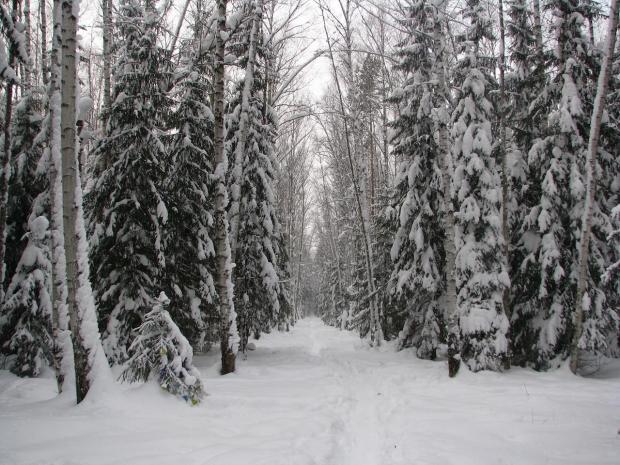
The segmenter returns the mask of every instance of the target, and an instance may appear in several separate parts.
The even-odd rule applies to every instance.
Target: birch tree
[[[49,187],[50,242],[52,267],[51,272],[52,321],[54,343],[54,365],[59,393],[67,386],[72,390],[75,380],[73,350],[69,325],[69,317],[67,303],[66,261],[64,242],[62,182],[61,123],[61,35],[62,14],[61,0],[54,0],[52,12],[52,47],[50,55],[49,70],[50,71],[48,92],[49,110],[47,125],[47,148]]]
[[[82,401],[98,377],[106,376],[107,365],[100,342],[91,287],[90,289],[86,236],[82,208],[82,196],[79,172],[76,128],[77,64],[77,25],[78,5],[74,4],[74,0],[62,0],[62,32],[61,87],[62,91],[61,122],[62,176],[63,196],[62,200],[64,241],[66,262],[67,303],[73,346],[77,403]]]
[[[216,262],[216,290],[218,294],[219,302],[220,325],[221,373],[227,374],[235,371],[238,336],[236,322],[237,318],[233,302],[232,267],[228,220],[227,215],[228,197],[226,181],[226,174],[228,167],[228,162],[224,146],[224,128],[225,50],[225,40],[227,36],[226,18],[227,0],[217,0],[215,28],[212,33],[215,37],[214,97],[214,112],[215,192],[214,230],[215,238]]]
[[[611,0],[606,41],[605,53],[599,74],[597,89],[590,126],[589,140],[587,150],[585,206],[583,213],[579,249],[578,276],[574,320],[575,327],[571,343],[570,354],[570,367],[572,372],[577,374],[580,367],[580,350],[590,348],[592,344],[591,340],[596,338],[596,334],[587,334],[583,341],[584,331],[596,333],[595,323],[584,319],[584,311],[590,310],[591,298],[588,294],[587,289],[588,282],[587,278],[588,270],[589,252],[596,193],[596,160],[600,135],[601,124],[615,47],[618,24],[618,0]]]

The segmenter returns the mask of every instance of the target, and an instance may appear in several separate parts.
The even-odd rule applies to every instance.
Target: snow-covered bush
[[[137,335],[129,350],[130,357],[121,376],[122,379],[130,382],[147,381],[153,372],[157,375],[158,382],[162,388],[194,405],[199,403],[204,394],[198,370],[192,365],[193,351],[190,345],[170,316],[164,308],[170,301],[163,291],[151,311],[146,315],[144,321],[137,331]]]

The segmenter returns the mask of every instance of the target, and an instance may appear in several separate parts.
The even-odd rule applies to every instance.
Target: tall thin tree
[[[235,371],[235,365],[238,337],[233,297],[231,252],[227,214],[228,198],[226,182],[226,175],[228,162],[224,147],[224,131],[225,49],[225,38],[227,33],[226,20],[228,0],[217,0],[216,9],[216,19],[214,32],[216,45],[215,54],[214,81],[214,136],[215,168],[215,201],[214,226],[216,257],[216,289],[219,299],[220,321],[221,374],[227,374]]]
[[[588,273],[589,249],[595,205],[596,187],[596,163],[601,125],[604,110],[608,84],[612,66],[618,25],[618,0],[611,0],[609,14],[605,54],[599,74],[597,89],[591,120],[588,146],[587,150],[585,206],[582,217],[581,234],[579,244],[579,257],[577,290],[574,319],[575,326],[570,349],[570,367],[572,372],[577,374],[580,367],[579,361],[580,345],[584,329],[584,307],[589,307],[589,296],[587,296]]]

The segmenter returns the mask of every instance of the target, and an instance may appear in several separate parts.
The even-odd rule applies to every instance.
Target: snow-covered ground
[[[444,363],[417,360],[411,351],[395,353],[389,344],[379,350],[367,348],[355,335],[327,327],[315,318],[301,321],[290,333],[275,333],[261,338],[246,361],[238,360],[238,373],[222,377],[217,374],[217,354],[196,359],[209,395],[199,407],[190,407],[153,385],[119,385],[117,392],[106,392],[74,408],[64,399],[55,398],[53,379],[20,379],[0,370],[0,464],[5,465],[449,465],[551,464],[618,465],[620,460],[620,366],[614,363],[593,380],[574,377],[565,369],[543,374],[516,368],[505,374],[461,372],[456,379],[449,380]]]

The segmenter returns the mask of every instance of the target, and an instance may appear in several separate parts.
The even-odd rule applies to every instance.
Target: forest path
[[[51,372],[39,379],[21,379],[0,369],[0,465],[458,465],[618,465],[618,429],[620,425],[620,363],[616,363],[596,380],[574,377],[566,368],[543,374],[517,368],[503,374],[461,372],[456,379],[448,379],[445,362],[419,361],[411,350],[396,352],[392,343],[372,349],[355,334],[325,326],[318,318],[301,320],[290,332],[273,332],[256,341],[257,348],[244,360],[239,356],[236,373],[220,377],[218,351],[195,358],[208,395],[199,406],[192,407],[162,391],[154,382],[139,385],[117,384],[75,407],[70,399],[57,398]]]
[[[261,423],[261,429],[273,430],[286,423],[285,417],[292,416],[299,418],[294,427],[287,427],[275,436],[290,438],[291,453],[284,453],[285,460],[295,457],[299,461],[301,451],[308,461],[299,463],[327,465],[382,465],[396,463],[386,457],[385,414],[390,411],[390,402],[400,402],[401,394],[395,394],[389,401],[382,391],[388,380],[385,375],[386,366],[395,369],[403,365],[394,361],[395,353],[387,348],[377,351],[371,349],[353,333],[340,331],[325,325],[318,319],[310,318],[301,321],[287,333],[273,333],[256,342],[257,350],[248,353],[247,360],[239,359],[236,377],[253,379],[254,394],[264,389],[255,382],[260,377],[273,386],[273,391],[279,394]],[[225,377],[210,380],[211,391],[219,395],[220,384],[226,396],[233,396],[241,402],[248,397],[244,392],[231,393],[229,382]],[[280,464],[282,457],[270,459]]]
[[[565,370],[543,374],[517,368],[506,373],[473,373],[463,370],[456,379],[448,379],[446,363],[418,360],[412,350],[396,352],[393,342],[372,349],[354,333],[327,326],[316,317],[299,321],[288,333],[274,332],[257,341],[257,350],[249,353],[247,361],[239,360],[237,379],[217,377],[206,381],[215,408],[224,392],[241,402],[240,415],[248,415],[247,402],[264,390],[274,393],[254,416],[262,418],[259,431],[271,432],[267,443],[281,443],[281,454],[268,458],[270,452],[252,454],[254,463],[270,465],[413,465],[592,464],[592,451],[596,449],[596,464],[617,464],[617,432],[620,420],[620,363],[609,379],[580,379]],[[241,379],[248,379],[250,391],[230,393]],[[207,461],[204,465],[223,465],[230,462]],[[611,405],[618,409],[612,415]]]

